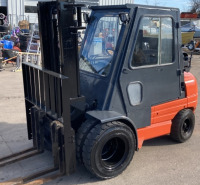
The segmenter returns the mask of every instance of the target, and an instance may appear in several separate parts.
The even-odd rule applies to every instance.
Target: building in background
[[[26,20],[30,22],[30,23],[34,23],[36,19],[37,13],[37,5],[38,1],[36,0],[0,0],[0,13],[2,13],[7,16],[7,19],[11,27],[18,26],[18,22],[24,20]],[[50,1],[48,0],[40,0],[43,1]]]
[[[0,0],[0,13],[2,13],[7,16],[7,19],[9,23],[12,27],[17,26],[19,21],[26,20],[33,24],[33,23],[37,22],[37,5],[38,1],[36,0]],[[83,3],[87,5],[87,6],[104,5],[114,5],[130,3],[134,4],[134,0],[75,0],[76,3]],[[54,0],[38,0],[41,1],[56,1]]]

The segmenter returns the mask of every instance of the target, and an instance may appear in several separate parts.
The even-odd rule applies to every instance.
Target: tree
[[[200,0],[190,0],[191,7],[190,12],[195,13],[200,13]]]

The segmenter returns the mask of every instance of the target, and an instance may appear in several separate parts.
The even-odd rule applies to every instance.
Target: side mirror
[[[129,22],[130,18],[128,13],[120,13],[119,16],[121,22],[126,24],[127,23]]]
[[[84,12],[83,14],[83,18],[85,23],[88,23],[90,18],[89,15],[89,13]]]

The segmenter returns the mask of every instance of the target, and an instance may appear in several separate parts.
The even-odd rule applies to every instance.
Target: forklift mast
[[[77,36],[78,38],[77,31],[79,29],[85,29],[82,27],[81,12],[81,8],[85,5],[74,5],[73,1],[69,1],[61,2],[63,1],[57,2],[40,2],[38,5],[38,13],[40,32],[41,44],[42,62],[43,68],[50,70],[54,72],[59,73],[66,76],[70,78],[69,82],[71,87],[70,94],[71,98],[75,97],[80,96],[79,70],[78,57],[78,41]]]
[[[74,4],[74,2],[69,0],[70,1],[38,2],[38,12],[41,43],[42,67],[35,66],[29,63],[22,63],[25,98],[26,112],[27,118],[28,138],[33,140],[34,147],[40,150],[44,150],[44,128],[47,127],[52,131],[47,133],[51,136],[52,147],[52,151],[54,158],[55,168],[59,168],[61,172],[67,174],[72,173],[75,169],[76,162],[75,153],[75,133],[71,125],[71,106],[77,107],[77,109],[83,109],[84,101],[84,97],[80,96],[78,53],[77,29],[85,29],[80,25],[82,24],[81,15],[81,8],[85,5],[79,4]]]

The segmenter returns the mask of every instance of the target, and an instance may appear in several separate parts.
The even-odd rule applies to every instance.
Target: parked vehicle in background
[[[200,40],[200,17],[199,19],[198,14],[195,14],[186,12],[181,14],[181,23],[182,41],[182,45],[187,48],[191,51],[199,51],[198,43]]]

